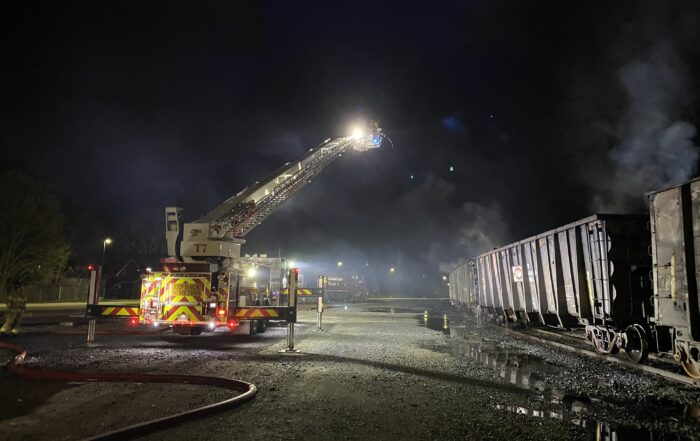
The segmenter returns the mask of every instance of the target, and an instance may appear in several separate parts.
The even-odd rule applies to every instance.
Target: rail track
[[[630,369],[640,371],[680,383],[691,386],[700,388],[700,380],[696,380],[685,375],[673,372],[665,368],[643,364],[634,363],[623,358],[599,353],[593,350],[586,349],[580,346],[587,344],[585,337],[579,337],[564,333],[534,328],[529,331],[542,335],[541,337],[533,335],[530,333],[508,328],[500,327],[505,333],[519,338],[551,346],[578,354],[620,365]],[[658,356],[648,357],[659,364],[665,363],[671,366],[677,366]],[[563,340],[571,342],[571,345],[554,339]]]

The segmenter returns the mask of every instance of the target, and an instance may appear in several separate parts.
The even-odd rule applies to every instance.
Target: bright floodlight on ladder
[[[363,136],[364,132],[360,126],[354,126],[352,129],[351,135],[354,140],[360,140]]]

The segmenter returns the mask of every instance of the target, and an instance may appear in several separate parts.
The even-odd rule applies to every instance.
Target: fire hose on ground
[[[239,380],[205,376],[166,374],[116,373],[99,373],[54,371],[28,367],[24,363],[28,353],[25,348],[19,345],[4,342],[0,342],[0,348],[12,351],[18,354],[5,366],[9,371],[28,379],[37,380],[46,380],[70,382],[106,382],[169,383],[192,384],[220,387],[242,393],[225,400],[186,411],[139,423],[87,438],[83,441],[130,439],[170,427],[185,421],[210,415],[217,412],[240,405],[254,398],[257,393],[257,387],[253,384]]]

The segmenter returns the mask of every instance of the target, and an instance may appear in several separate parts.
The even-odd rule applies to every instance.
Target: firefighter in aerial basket
[[[26,307],[26,299],[21,285],[15,285],[13,291],[8,294],[7,301],[7,306],[8,310],[5,317],[5,322],[0,329],[0,334],[4,334],[17,335],[19,332],[21,323]]]

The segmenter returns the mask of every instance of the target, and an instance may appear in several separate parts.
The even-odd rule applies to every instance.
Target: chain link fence
[[[59,284],[55,285],[27,285],[22,288],[28,303],[43,303],[66,302],[86,302],[89,288],[89,278],[70,278],[66,277],[61,280]],[[6,303],[6,298],[1,298],[0,303]]]

